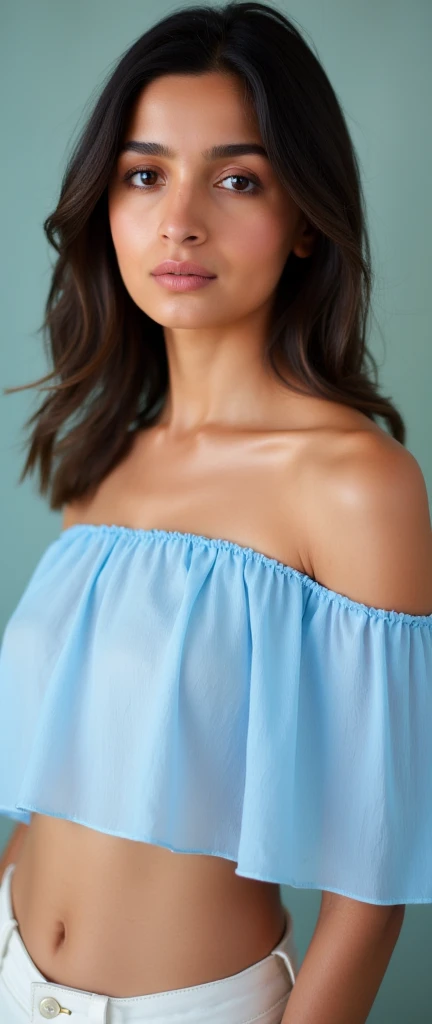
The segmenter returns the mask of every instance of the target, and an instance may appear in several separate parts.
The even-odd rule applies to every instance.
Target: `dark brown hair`
[[[8,394],[58,378],[25,427],[33,427],[20,483],[39,460],[41,494],[50,489],[50,508],[56,509],[92,490],[128,452],[134,431],[155,423],[164,403],[168,385],[168,370],[163,329],[135,304],[121,279],[108,221],[107,190],[131,108],[145,85],[162,74],[200,74],[212,71],[237,75],[253,103],[263,142],[276,173],[317,233],[313,254],[303,259],[290,253],[275,291],[272,326],[263,356],[277,377],[290,388],[275,364],[286,367],[301,391],[356,408],[372,419],[381,416],[398,442],[405,443],[405,424],[391,400],[378,393],[376,361],[365,345],[373,277],[363,195],[356,155],[338,99],[319,61],[291,20],[270,5],[256,2],[230,2],[223,6],[194,6],[175,11],[149,29],[122,55],[104,87],[66,165],[57,208],[44,220],[44,230],[57,255],[41,327],[45,348],[52,358],[53,372],[30,384],[4,390]]]

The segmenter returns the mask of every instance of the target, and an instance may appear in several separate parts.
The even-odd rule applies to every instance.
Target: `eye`
[[[258,191],[260,187],[257,181],[247,176],[239,175],[230,175],[225,178],[221,181],[233,180],[250,182],[253,187],[245,194],[253,194]],[[245,189],[241,189],[240,192],[245,192]],[[234,191],[238,191],[236,188]]]
[[[137,168],[131,170],[124,176],[124,180],[128,185],[129,187],[136,188],[140,190],[146,190],[146,188],[140,188],[140,186],[134,185],[131,184],[131,179],[137,175],[152,174],[156,174],[158,173],[149,168]]]
[[[150,168],[144,167],[131,169],[123,178],[127,186],[142,191],[150,190],[155,185],[147,182],[142,182],[140,186],[132,184],[132,179],[136,176],[142,176],[148,174],[157,176],[157,172]],[[221,180],[226,181],[249,182],[252,187],[246,191],[246,189],[222,189],[228,191],[232,191],[251,195],[256,193],[262,188],[256,179],[248,176],[232,174]]]

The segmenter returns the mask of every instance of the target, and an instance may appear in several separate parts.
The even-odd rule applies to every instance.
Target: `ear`
[[[311,225],[309,221],[302,217],[298,227],[295,240],[292,249],[296,256],[302,258],[310,256],[314,248],[317,236],[317,229]]]

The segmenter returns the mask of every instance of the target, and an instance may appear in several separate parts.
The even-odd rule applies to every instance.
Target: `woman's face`
[[[278,179],[265,155],[249,153],[207,159],[203,151],[226,144],[262,144],[254,113],[245,103],[242,84],[234,77],[211,72],[197,76],[172,74],[155,79],[144,88],[135,104],[122,142],[156,143],[169,148],[172,155],[144,154],[128,149],[120,152],[109,184],[108,197],[110,227],[122,280],[135,303],[154,321],[168,327],[198,328],[231,325],[272,305],[273,294],[291,249],[299,256],[309,256],[313,239],[305,218]],[[216,276],[206,287],[184,292],[167,290],[151,273],[164,259],[196,261]],[[125,176],[134,169],[134,175],[126,181]]]

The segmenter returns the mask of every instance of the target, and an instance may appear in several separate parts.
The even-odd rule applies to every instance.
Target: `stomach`
[[[236,862],[208,855],[175,853],[165,848],[104,834],[75,822],[33,813],[15,863],[11,884],[12,907],[23,943],[34,963],[47,980],[54,983],[119,998],[142,995],[203,984],[238,973],[267,956],[282,937],[286,923],[279,885],[235,875]]]

